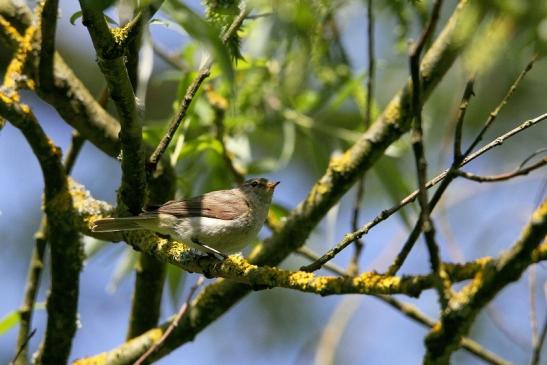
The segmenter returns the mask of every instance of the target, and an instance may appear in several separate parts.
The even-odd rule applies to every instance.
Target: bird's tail
[[[128,217],[126,218],[109,218],[99,219],[93,222],[92,221],[91,230],[93,232],[112,232],[132,230],[146,229],[143,224],[156,218],[150,217]]]

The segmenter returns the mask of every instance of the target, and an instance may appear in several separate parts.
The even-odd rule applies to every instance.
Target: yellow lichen
[[[148,336],[152,343],[156,343],[159,342],[159,341],[163,335],[163,330],[160,328],[154,328],[150,330],[144,335]]]
[[[121,44],[127,37],[127,27],[121,27],[123,28],[117,27],[111,29],[111,33],[115,42],[118,44]]]
[[[6,20],[3,16],[0,15],[0,27],[4,28],[3,29],[2,32],[3,34],[8,36],[11,42],[16,43],[20,43],[21,41],[21,36],[15,27],[12,26],[10,22]]]
[[[25,66],[30,54],[33,50],[33,40],[37,30],[35,26],[29,26],[26,30],[24,36],[19,38],[19,46],[16,54],[6,69],[4,80],[4,87],[10,89],[16,90],[23,79],[25,86],[32,90],[35,86],[34,82],[32,82],[27,78],[22,78],[19,76],[23,75]],[[15,94],[14,97],[19,98]]]
[[[105,364],[108,356],[108,353],[104,352],[89,358],[79,359],[75,360],[72,364],[73,365],[101,365]]]
[[[289,277],[288,280],[289,285],[301,287],[303,287],[310,282],[311,279],[315,276],[311,273],[300,271],[292,273]]]
[[[353,158],[353,154],[352,149],[348,149],[342,154],[341,155],[332,157],[330,163],[330,169],[334,171],[339,173],[344,171],[348,169],[348,167],[352,164]]]

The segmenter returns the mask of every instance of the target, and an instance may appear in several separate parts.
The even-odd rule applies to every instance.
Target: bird
[[[90,228],[94,232],[112,232],[136,230],[148,230],[157,234],[161,237],[167,237],[185,244],[190,247],[210,255],[217,255],[224,259],[229,254],[239,252],[256,238],[266,219],[275,188],[280,182],[273,182],[263,178],[254,178],[246,181],[241,185],[233,189],[212,191],[205,194],[184,200],[172,200],[160,205],[149,205],[144,208],[142,213],[134,217],[106,218],[93,221]]]

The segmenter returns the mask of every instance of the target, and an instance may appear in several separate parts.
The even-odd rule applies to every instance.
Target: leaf
[[[71,15],[69,20],[72,25],[75,25],[75,23],[81,16],[82,18],[82,12],[81,10],[76,12]]]
[[[185,142],[177,158],[178,160],[182,160],[192,155],[209,150],[214,151],[218,155],[222,155],[222,146],[218,140],[209,135],[202,135],[196,139]],[[175,158],[171,155],[171,159]]]
[[[275,231],[281,226],[282,219],[289,215],[290,210],[285,207],[281,205],[276,203],[272,203],[268,212],[268,219],[267,221],[270,228]]]
[[[81,10],[74,13],[70,16],[69,20],[72,25],[76,25],[75,24],[78,19],[82,17],[82,12]],[[105,18],[108,23],[114,25],[118,26],[118,22],[106,15],[104,15]]]
[[[208,23],[202,18],[185,5],[176,0],[170,0],[165,3],[166,9],[166,13],[170,15],[173,19],[185,29],[191,37],[205,44],[213,55],[215,60],[218,64],[227,80],[232,84],[234,80],[234,72],[233,67],[228,49],[224,46],[219,36],[219,31]]]
[[[294,123],[288,121],[284,121],[283,126],[283,139],[282,137],[283,145],[279,156],[277,159],[271,158],[265,158],[250,162],[248,168],[248,172],[251,174],[258,174],[282,169],[288,165],[294,153],[296,144],[296,129]]]
[[[18,324],[20,319],[19,312],[15,310],[7,314],[2,318],[0,320],[0,336],[2,335],[11,329]]]
[[[4,334],[18,324],[20,321],[19,310],[15,310],[10,312],[0,319],[0,336]],[[39,302],[35,303],[33,309],[36,310],[45,310],[45,302]]]

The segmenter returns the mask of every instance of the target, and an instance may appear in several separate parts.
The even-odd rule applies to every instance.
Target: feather
[[[216,191],[199,196],[190,199],[178,201],[169,201],[162,205],[150,205],[146,207],[144,212],[139,216],[144,217],[156,216],[159,214],[169,214],[178,218],[191,217],[206,217],[227,220],[235,219],[249,211],[249,204],[244,194],[235,189],[227,190]]]

